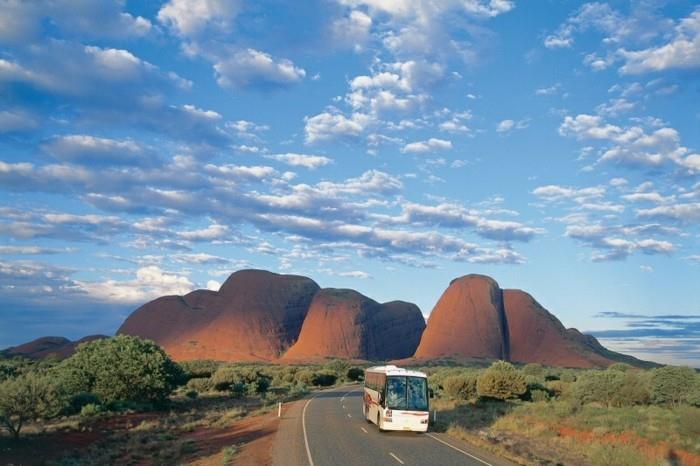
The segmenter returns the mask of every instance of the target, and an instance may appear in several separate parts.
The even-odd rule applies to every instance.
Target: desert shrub
[[[299,368],[292,366],[281,367],[274,375],[273,378],[273,385],[277,385],[292,384],[295,380],[295,375]]]
[[[681,433],[691,438],[700,438],[700,409],[685,407],[679,410],[679,426]]]
[[[536,402],[548,401],[550,399],[550,395],[548,391],[543,389],[536,388],[529,391],[531,401]]]
[[[35,363],[29,359],[19,356],[17,356],[10,359],[0,359],[0,382],[9,379],[14,378],[24,373],[31,371]]]
[[[576,381],[577,379],[576,373],[572,370],[564,370],[560,375],[559,380],[566,383],[572,383]]]
[[[634,368],[630,365],[625,363],[618,362],[608,366],[607,370],[611,371],[626,372],[633,369]]]
[[[190,399],[194,399],[198,398],[199,394],[198,391],[194,390],[190,390],[185,393],[185,396]]]
[[[621,372],[617,370],[590,371],[579,377],[570,390],[571,399],[581,405],[589,403],[599,403],[611,407],[618,407],[645,404],[649,398],[648,386],[644,376],[638,371]]]
[[[527,363],[522,369],[522,371],[525,376],[544,377],[545,373],[545,369],[541,364],[537,363]]]
[[[84,417],[92,417],[98,415],[102,410],[101,406],[96,403],[89,403],[82,406],[80,411],[80,415]]]
[[[696,381],[696,374],[694,370],[688,367],[669,366],[665,366],[653,370],[650,382],[650,393],[652,401],[656,403],[677,406],[682,403],[688,401],[689,395],[694,388]]]
[[[246,384],[248,377],[238,367],[232,366],[220,366],[210,378],[210,383],[213,388],[218,391],[223,391],[232,390],[233,386],[240,383]]]
[[[527,389],[525,378],[512,364],[504,361],[498,361],[494,363],[477,378],[477,392],[480,397],[499,399],[503,400],[518,397],[524,394]]]
[[[350,366],[350,362],[340,359],[334,359],[327,363],[323,367],[324,371],[331,372],[335,373],[338,376],[345,375]]]
[[[362,368],[356,367],[351,367],[347,370],[346,374],[346,378],[351,381],[358,381],[363,379],[364,377],[364,371]]]
[[[207,378],[213,375],[221,364],[220,362],[209,360],[195,360],[191,361],[180,362],[179,364],[183,371],[187,379],[198,378]]]
[[[565,394],[569,388],[571,384],[558,380],[549,381],[545,382],[545,388],[555,397],[559,397]]]
[[[186,383],[186,388],[190,390],[194,390],[198,392],[203,393],[210,391],[212,388],[211,378],[192,378]]]
[[[313,381],[314,385],[321,386],[329,386],[334,385],[337,379],[337,375],[333,372],[327,371],[328,370],[323,370],[315,373]]]
[[[603,466],[638,466],[647,463],[643,454],[631,446],[623,445],[605,444],[599,443],[591,446],[587,453],[593,464]]]
[[[466,400],[474,398],[477,396],[477,378],[475,374],[460,374],[447,377],[442,382],[443,389],[446,394],[453,399]]]
[[[693,387],[689,393],[687,401],[692,406],[700,407],[700,373],[695,378],[695,382]]]
[[[65,399],[54,380],[47,375],[30,372],[0,383],[0,421],[13,438],[18,438],[21,430],[27,421],[54,417],[64,408]]]
[[[99,405],[100,401],[99,397],[91,393],[84,392],[80,392],[72,395],[68,399],[68,401],[64,409],[64,414],[75,414],[80,413],[83,407],[89,404],[94,404]]]
[[[307,386],[315,385],[315,374],[313,370],[307,369],[302,369],[295,374],[295,380],[298,382]]]
[[[148,402],[164,400],[183,379],[182,370],[165,353],[161,348],[151,341],[125,335],[120,335],[112,338],[97,340],[80,345],[75,354],[66,360],[56,368],[58,375],[68,393],[88,392],[97,395],[104,403],[112,403],[118,401],[127,401]]]

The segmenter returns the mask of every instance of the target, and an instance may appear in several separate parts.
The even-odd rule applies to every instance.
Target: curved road
[[[273,453],[273,465],[288,466],[414,465],[451,465],[498,466],[513,464],[482,451],[467,443],[454,440],[444,435],[431,432],[423,434],[408,432],[379,432],[376,425],[366,422],[362,414],[362,386],[351,386],[316,393],[313,397],[295,402],[284,413],[276,435]]]

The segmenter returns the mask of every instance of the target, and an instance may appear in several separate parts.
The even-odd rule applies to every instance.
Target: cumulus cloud
[[[315,169],[333,163],[332,159],[324,156],[306,154],[292,153],[286,153],[282,154],[274,154],[267,157],[292,166],[299,166],[311,169]]]
[[[687,17],[682,19],[675,28],[674,36],[669,42],[663,45],[632,51],[622,49],[619,53],[625,62],[620,69],[621,74],[638,74],[650,72],[656,72],[675,68],[684,69],[700,67],[700,8],[698,8]]]
[[[611,161],[631,166],[652,167],[658,167],[669,163],[673,163],[691,172],[696,172],[700,167],[696,167],[696,162],[700,162],[699,156],[680,144],[680,135],[675,129],[668,127],[654,128],[650,130],[638,125],[624,127],[608,123],[599,115],[578,114],[574,117],[566,116],[559,128],[559,134],[566,136],[573,136],[580,140],[597,140],[612,143],[609,147],[602,151],[599,162]]]
[[[306,75],[306,71],[302,68],[295,66],[293,62],[287,59],[275,59],[268,53],[249,48],[235,53],[231,56],[222,59],[213,65],[216,75],[217,83],[224,88],[248,88],[271,89],[288,87],[301,81]]]
[[[71,163],[102,165],[149,165],[153,163],[156,155],[133,140],[118,140],[87,135],[67,135],[54,138],[50,140],[42,146],[43,150],[63,161]]]
[[[0,18],[0,41],[19,43],[26,41],[36,40],[39,36],[43,21],[49,18],[53,26],[65,33],[70,35],[81,34],[91,38],[125,38],[146,36],[151,30],[153,25],[147,18],[136,16],[124,11],[124,1],[109,0],[98,2],[77,2],[69,0],[34,0],[32,1],[11,1],[3,3],[3,14]]]
[[[514,130],[523,129],[529,127],[529,119],[520,120],[516,121],[511,119],[506,119],[499,122],[495,130],[499,133],[508,133]]]
[[[138,304],[160,296],[169,295],[183,295],[193,290],[195,286],[186,276],[168,272],[163,270],[157,266],[148,266],[137,269],[135,278],[130,280],[108,280],[101,282],[75,281],[90,297],[101,301]]]
[[[357,137],[369,127],[373,120],[369,115],[357,112],[352,114],[348,117],[334,109],[309,117],[305,118],[305,141],[310,144],[320,141],[327,140],[339,137]]]
[[[418,141],[406,144],[401,150],[402,152],[407,153],[424,153],[433,151],[438,150],[447,150],[452,149],[452,141],[436,138],[431,138],[423,141]]]
[[[242,1],[236,0],[170,0],[162,6],[157,15],[158,20],[171,28],[179,35],[189,37],[198,35],[208,29],[210,30],[228,32],[233,28],[233,22],[240,11],[242,6]]]

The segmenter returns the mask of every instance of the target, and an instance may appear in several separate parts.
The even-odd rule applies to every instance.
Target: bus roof
[[[419,371],[410,370],[403,368],[398,367],[394,365],[386,365],[384,366],[376,366],[366,369],[366,372],[373,372],[386,374],[388,376],[404,376],[421,377],[425,378],[428,376],[424,373]]]

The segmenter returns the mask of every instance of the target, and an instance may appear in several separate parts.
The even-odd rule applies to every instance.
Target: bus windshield
[[[387,377],[386,390],[386,403],[388,408],[392,409],[407,410],[428,411],[427,386],[427,379],[422,377],[402,376],[391,376]]]

